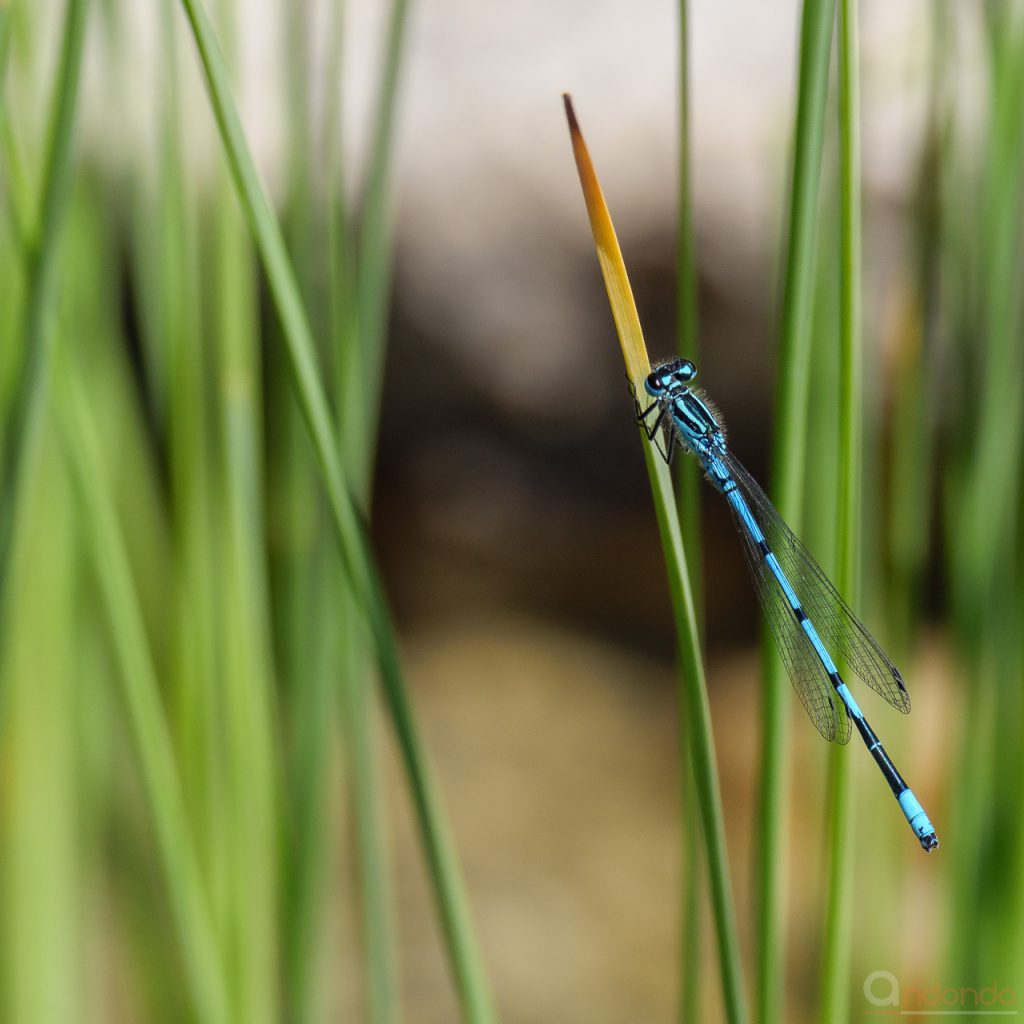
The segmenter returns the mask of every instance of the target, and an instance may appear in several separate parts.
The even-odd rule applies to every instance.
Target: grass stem
[[[699,359],[698,318],[698,295],[691,179],[690,139],[690,81],[688,0],[678,0],[678,38],[679,54],[677,194],[678,210],[676,272],[677,310],[677,352],[695,361]],[[685,742],[686,724],[680,730],[680,820],[682,828],[683,882],[680,915],[681,961],[679,1019],[684,1022],[696,1019],[700,1004],[700,919],[702,907],[700,880],[702,873],[699,833],[699,814]],[[700,500],[701,474],[695,460],[683,459],[676,466],[677,496],[681,514],[681,528],[698,628],[703,637],[703,595],[700,527]]]
[[[41,178],[42,186],[36,225],[26,225],[28,247],[24,255],[27,291],[22,317],[20,362],[12,392],[12,404],[3,427],[0,473],[0,580],[6,579],[6,566],[13,527],[14,510],[22,469],[39,440],[40,424],[48,401],[52,335],[43,328],[52,312],[58,264],[58,243],[74,176],[73,157],[83,55],[89,0],[67,0],[58,73],[50,114],[47,146]],[[5,15],[4,32],[10,30]]]
[[[802,507],[808,393],[810,372],[815,245],[818,217],[818,197],[834,8],[834,0],[803,0],[797,104],[782,311],[782,328],[778,375],[777,419],[773,455],[773,496],[780,513],[799,532]],[[768,629],[764,631],[765,664],[760,781],[760,827],[757,839],[757,1006],[762,1024],[772,1024],[784,1020],[783,992],[786,964],[783,921],[787,889],[785,873],[787,824],[789,681]]]
[[[61,376],[62,437],[77,490],[117,660],[128,720],[133,732],[149,809],[153,816],[159,853],[167,880],[172,910],[199,1019],[206,1024],[226,1024],[231,1019],[227,988],[173,748],[126,551],[111,497],[111,490],[94,417],[84,395],[80,370],[64,357]]]
[[[862,444],[863,352],[861,317],[861,231],[857,0],[839,0],[839,82],[840,282],[840,364],[837,546],[837,587],[856,607],[859,591]],[[824,1024],[841,1024],[849,1016],[854,848],[851,838],[853,782],[848,746],[834,745],[830,752],[830,835],[829,888],[823,957],[822,1004],[820,1018]]]

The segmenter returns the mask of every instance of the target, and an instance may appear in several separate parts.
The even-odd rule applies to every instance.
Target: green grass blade
[[[1019,750],[1020,694],[1016,669],[1019,621],[1010,617],[1021,586],[1013,571],[1020,507],[1024,418],[1019,400],[1019,382],[1024,373],[1024,348],[1021,344],[1021,250],[1019,230],[1022,197],[1020,182],[1024,167],[1024,140],[1018,128],[1024,115],[1024,29],[1016,12],[992,10],[990,119],[976,210],[980,259],[979,304],[968,321],[962,357],[974,373],[975,387],[970,388],[961,479],[950,482],[957,500],[951,510],[950,555],[953,571],[954,619],[969,675],[970,696],[966,704],[961,762],[956,773],[956,819],[958,827],[990,839],[956,849],[956,925],[953,931],[956,968],[974,977],[991,963],[1004,964],[1009,953],[1003,920],[1012,909],[1005,892],[1018,881],[1003,827],[986,810],[1018,799],[1013,782],[1018,773],[1005,762],[1009,751]],[[986,929],[973,928],[978,905],[985,907]]]
[[[773,496],[779,511],[795,530],[800,529],[811,347],[811,330],[818,196],[834,7],[834,0],[804,0],[802,17],[799,77],[783,300],[776,429],[773,454]],[[789,681],[779,656],[766,630],[759,832],[757,839],[757,1003],[761,1022],[771,1024],[784,1020],[783,991],[786,946],[783,925],[787,888],[784,868],[787,824]]]
[[[374,135],[363,200],[358,256],[359,328],[364,369],[363,387],[369,397],[368,407],[367,436],[373,439],[380,400],[386,332],[387,298],[390,287],[391,264],[390,191],[391,150],[393,146],[395,111],[409,7],[408,0],[393,0],[388,28],[377,107],[374,122]],[[373,448],[372,443],[365,448],[365,455],[370,458]]]
[[[296,786],[302,814],[296,818],[296,925],[309,929],[314,922],[316,893],[302,873],[302,859],[315,871],[322,854],[318,847],[325,835],[322,780],[329,748],[328,709],[335,707],[335,680],[340,678],[340,709],[354,833],[367,1017],[376,1024],[394,1021],[399,1013],[398,951],[388,835],[389,803],[379,746],[379,713],[372,660],[368,655],[357,602],[336,561],[322,583],[325,603],[333,609],[333,655],[338,662],[299,693],[295,733],[300,753]],[[370,408],[369,396],[379,394],[384,335],[361,336],[353,233],[347,216],[341,123],[343,75],[344,5],[331,6],[323,122],[326,173],[321,174],[327,209],[328,346],[338,421],[338,444],[348,484],[361,509],[368,509],[374,461],[376,408]],[[390,263],[389,222],[385,213],[395,87],[401,60],[393,44],[386,55],[365,199],[361,271],[367,283],[386,278]],[[314,209],[302,194],[302,184],[312,193],[311,137],[300,129],[293,140],[288,236],[306,294],[316,291],[302,275],[315,261],[312,249]],[[289,46],[294,109],[308,111],[306,87],[293,56],[300,48]],[[386,305],[387,286],[363,289],[362,298]],[[293,957],[300,980],[303,976],[301,933],[296,929]],[[310,1007],[309,993],[295,992],[305,1007]],[[404,11],[397,11],[399,28],[404,22]],[[386,315],[374,309],[371,320]],[[379,250],[373,246],[384,232]]]
[[[0,826],[4,983],[0,991],[0,1013],[9,1024],[63,1024],[77,1020],[83,988],[82,895],[77,889],[82,875],[79,825],[86,811],[80,806],[76,762],[77,703],[84,697],[75,672],[74,638],[76,566],[73,523],[67,484],[59,463],[52,430],[47,428],[37,456],[26,466],[19,498],[18,528],[13,540],[8,585],[17,592],[17,601],[8,604],[2,660],[6,712],[3,731],[5,787]]]
[[[893,392],[901,397],[893,414],[889,488],[888,542],[886,551],[890,564],[888,615],[896,653],[908,654],[922,613],[925,571],[936,526],[931,500],[935,481],[936,410],[940,389],[938,354],[944,317],[948,310],[943,278],[943,249],[949,227],[942,208],[942,196],[950,178],[952,93],[949,70],[953,63],[951,20],[947,0],[932,0],[929,44],[928,103],[925,132],[917,173],[913,256],[914,292],[902,336]]]
[[[12,407],[3,426],[3,448],[0,469],[0,579],[4,578],[21,469],[38,438],[40,421],[48,398],[51,352],[44,324],[52,308],[57,270],[57,251],[60,231],[73,182],[73,157],[83,49],[89,5],[87,0],[68,0],[44,166],[37,224],[27,237],[28,247],[25,256],[27,291],[23,315],[21,364],[12,393]]]
[[[693,213],[691,193],[688,34],[687,0],[679,0],[678,9],[679,35],[679,71],[678,120],[679,142],[677,178],[677,200],[678,206],[676,272],[677,310],[677,349],[680,355],[699,361],[698,298]],[[689,557],[691,589],[695,597],[699,626],[703,621],[700,528],[700,499],[701,473],[695,460],[681,460],[676,472],[678,482],[677,495],[682,512],[682,531]]]
[[[680,345],[695,344],[698,336],[698,297],[690,157],[690,93],[688,0],[679,0],[678,9],[679,71],[678,115],[679,146],[677,172],[677,189],[678,211],[676,269],[677,307],[677,329]],[[680,354],[691,355],[690,350],[681,350]]]
[[[328,788],[331,747],[338,734],[338,689],[346,685],[344,660],[350,631],[346,619],[357,612],[339,605],[339,559],[320,528],[319,485],[299,407],[288,384],[286,368],[275,344],[272,357],[285,373],[270,372],[268,383],[274,410],[270,429],[277,435],[271,479],[277,533],[287,539],[278,556],[277,587],[281,608],[282,674],[289,696],[289,800],[292,806],[286,902],[288,1000],[296,1024],[322,1017],[316,945],[330,907],[325,891],[329,880],[326,872],[332,860],[333,819]],[[281,56],[284,65],[289,115],[287,125],[287,178],[282,225],[297,283],[316,332],[325,328],[321,299],[323,234],[319,222],[317,184],[327,193],[335,187],[329,169],[323,174],[314,147],[312,103],[313,5],[304,0],[282,11]],[[330,53],[323,93],[327,107],[341,107],[340,81]],[[335,26],[343,19],[341,2],[326,7]],[[345,774],[351,776],[352,749],[344,746]],[[329,301],[333,301],[333,282],[328,276]],[[346,805],[345,832],[351,828]]]
[[[650,443],[643,444],[673,605],[679,647],[682,711],[703,830],[717,940],[720,976],[727,1018],[730,1024],[740,1024],[748,1020],[726,849],[724,823],[699,634],[670,470]],[[642,382],[650,368],[640,323],[618,241],[588,152],[567,94],[564,99],[576,163],[595,241],[595,245],[625,361],[628,379],[642,392]]]
[[[10,51],[10,43],[11,27],[9,6],[7,3],[0,5],[0,109],[4,103],[3,83],[5,78],[7,63]]]
[[[987,243],[984,301],[986,340],[982,370],[984,400],[978,404],[977,454],[964,504],[961,580],[984,588],[984,580],[975,575],[978,567],[996,566],[1012,532],[1011,515],[1014,508],[1024,424],[1019,413],[1018,388],[1024,356],[1019,343],[1019,289],[1015,287],[1018,270],[1020,192],[1019,183],[1024,161],[1024,136],[1018,129],[1024,114],[1024,66],[1020,60],[1024,48],[1024,29],[1010,24],[1001,35],[987,162],[983,227]],[[987,603],[984,593],[967,594],[967,602],[976,601],[975,607],[983,613]]]
[[[803,489],[807,395],[809,384],[815,242],[818,220],[818,196],[828,84],[829,59],[835,10],[834,0],[806,0],[803,10],[798,93],[783,300],[777,425],[774,459],[776,505],[789,521],[799,520]]]
[[[343,656],[348,642],[346,611],[332,588],[341,572],[335,571],[317,579],[314,600],[320,600],[330,613],[331,644],[314,645],[311,669],[303,685],[295,688],[291,702],[291,770],[288,874],[282,899],[286,985],[290,1019],[299,1024],[310,1024],[322,1018],[325,995],[321,990],[328,976],[334,976],[333,964],[327,965],[319,953],[325,926],[324,919],[331,913],[332,895],[330,868],[336,861],[334,838],[336,822],[335,804],[330,790],[332,741],[336,737],[338,676],[344,680]],[[347,613],[358,619],[357,610]]]
[[[226,1024],[230,1019],[227,990],[172,745],[127,555],[111,497],[110,484],[94,419],[84,394],[80,369],[65,365],[60,367],[61,433],[78,496],[118,664],[128,720],[132,728],[148,807],[153,816],[156,836],[182,952],[199,1019],[210,1024]]]
[[[837,587],[856,606],[859,590],[862,440],[861,415],[862,402],[861,249],[858,36],[856,0],[839,0],[840,321],[840,379],[838,468]],[[834,744],[831,749],[830,788],[831,840],[829,870],[829,892],[823,956],[822,1006],[820,1018],[824,1024],[839,1024],[849,1017],[854,847],[852,840],[853,793],[849,746]]]
[[[680,355],[699,361],[698,326],[698,295],[691,182],[690,139],[690,85],[688,0],[678,0],[679,83],[678,100],[678,123],[679,139],[677,193],[678,212],[676,268],[677,314],[677,349]],[[700,881],[702,871],[699,836],[699,812],[683,738],[686,732],[680,731],[680,818],[683,830],[683,878],[680,933],[681,945],[679,1021],[685,1022],[697,1019],[700,1003],[700,919],[702,907]],[[691,592],[694,596],[698,628],[703,633],[703,597],[700,525],[700,500],[701,474],[696,460],[682,459],[676,470],[677,492],[684,549],[687,553]]]
[[[742,1024],[748,1019],[731,886],[729,879],[725,831],[709,706],[696,615],[670,474],[664,461],[648,441],[644,446],[648,472],[673,604],[680,653],[683,715],[688,727],[686,736],[703,830],[718,948],[718,955],[727,1020],[732,1024]]]
[[[340,127],[336,114],[329,123],[330,163],[337,168],[332,198],[330,251],[332,291],[332,338],[339,412],[339,442],[349,481],[362,508],[369,508],[386,342],[386,320],[391,268],[390,178],[396,102],[408,12],[407,0],[394,0],[389,20],[370,153],[363,192],[360,231],[354,232],[348,218],[343,188]],[[385,821],[386,803],[378,742],[377,711],[365,659],[358,647],[347,652],[348,667],[342,693],[355,822],[366,969],[367,1013],[372,1024],[386,1024],[398,1015],[398,968]],[[340,612],[350,624],[346,634],[358,646],[359,634],[353,627],[355,610],[350,592],[340,586]],[[341,65],[341,26],[334,41],[336,62]]]
[[[352,774],[351,789],[355,826],[363,931],[366,961],[366,998],[367,1018],[370,1024],[386,1024],[399,1019],[397,950],[392,920],[393,886],[390,873],[391,861],[382,814],[381,793],[384,787],[371,675],[364,656],[358,611],[345,581],[339,580],[339,617],[344,631],[346,660],[342,693],[344,731]]]
[[[386,700],[397,736],[445,936],[448,953],[465,1018],[481,1022],[496,1019],[472,927],[454,851],[444,824],[437,796],[426,763],[404,685],[393,627],[362,526],[344,479],[339,452],[304,308],[278,225],[256,171],[231,95],[227,74],[209,22],[198,0],[181,0],[194,35],[215,116],[240,202],[256,241],[280,321],[293,382],[327,494],[332,519],[348,578],[374,637]]]
[[[200,288],[200,255],[195,200],[188,189],[183,148],[184,115],[178,64],[179,41],[173,0],[161,0],[163,74],[159,116],[159,172],[156,207],[153,213],[156,259],[148,264],[149,289],[156,308],[154,346],[166,371],[167,392],[166,423],[169,457],[172,525],[178,573],[174,589],[173,700],[175,735],[187,803],[196,831],[202,863],[216,894],[231,873],[226,845],[231,836],[230,815],[226,821],[218,759],[219,688],[215,685],[219,603],[215,597],[219,544],[213,533],[210,452],[213,447],[208,421],[207,371],[204,358]]]
[[[8,111],[5,92],[7,67],[11,50],[11,22],[9,6],[6,2],[0,5],[0,124],[6,126],[8,121]],[[4,191],[11,186],[6,182],[11,173],[11,169],[3,166],[4,174]]]
[[[278,833],[282,805],[280,755],[274,732],[276,712],[270,637],[269,590],[263,544],[265,538],[261,376],[254,253],[226,171],[218,179],[214,235],[214,307],[213,328],[218,385],[215,392],[223,495],[217,495],[224,575],[219,592],[223,618],[222,702],[224,726],[225,824],[231,846],[227,858],[232,959],[237,975],[237,1015],[248,1022],[268,1024],[279,1017],[278,882]],[[235,4],[222,0],[220,14],[229,53],[235,54]]]

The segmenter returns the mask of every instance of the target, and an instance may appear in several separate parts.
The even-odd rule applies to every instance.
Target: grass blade
[[[361,507],[369,509],[385,351],[387,303],[391,269],[390,172],[397,91],[408,10],[406,0],[394,0],[389,21],[358,233],[349,221],[342,180],[341,131],[335,111],[328,125],[331,201],[329,226],[332,345],[335,367],[334,379],[339,411],[339,443],[348,478]],[[348,664],[342,693],[344,726],[351,771],[351,793],[355,820],[366,975],[367,1014],[372,1024],[386,1024],[397,1016],[398,1010],[398,963],[386,822],[387,803],[380,756],[376,703],[357,625],[358,613],[350,588],[338,580],[339,617],[344,621]],[[339,23],[334,44],[335,76],[340,80],[342,29]]]
[[[690,175],[688,29],[687,0],[679,0],[678,10],[679,28],[679,145],[677,178],[678,206],[676,272],[677,306],[677,347],[679,354],[697,361],[699,357],[697,280],[693,216]],[[699,627],[703,618],[699,504],[701,480],[699,467],[694,460],[681,460],[676,472],[678,481],[677,494],[682,513],[682,533],[688,553],[691,589],[694,595]]]
[[[154,818],[156,835],[182,951],[199,1018],[210,1024],[225,1024],[230,1020],[227,992],[210,913],[158,685],[124,543],[113,506],[109,483],[93,415],[82,392],[81,375],[69,366],[61,366],[62,436],[76,487],[118,662],[128,720],[133,730],[148,806]]]
[[[227,855],[232,961],[237,979],[237,1016],[248,1022],[268,1024],[279,1017],[278,927],[280,906],[277,828],[281,812],[280,748],[275,741],[276,708],[270,637],[269,587],[263,549],[265,500],[263,471],[262,396],[255,267],[251,246],[226,171],[219,176],[214,232],[215,315],[211,324],[216,341],[218,437],[223,473],[223,500],[217,504],[219,533],[223,538],[223,580],[219,594],[223,618],[222,706],[225,731],[225,824],[231,846]],[[220,5],[221,22],[231,58],[237,63],[235,4],[225,0]]]
[[[861,414],[863,394],[862,374],[860,176],[858,40],[856,0],[839,0],[839,107],[840,233],[840,379],[838,468],[837,587],[856,607],[859,591],[862,441]],[[821,1020],[826,1024],[838,1024],[849,1017],[854,845],[851,834],[853,792],[849,746],[834,744],[830,751],[830,784],[831,840],[829,874],[829,894],[824,943]]]
[[[397,946],[393,921],[393,886],[390,873],[391,861],[383,812],[387,806],[382,799],[385,789],[380,754],[378,719],[373,699],[372,676],[367,664],[355,602],[346,581],[338,579],[339,620],[344,633],[346,660],[342,693],[342,717],[352,774],[351,789],[355,826],[366,971],[365,981],[367,1018],[370,1024],[386,1024],[399,1019]]]
[[[362,210],[362,221],[359,237],[359,325],[365,376],[362,385],[370,399],[368,403],[367,437],[373,438],[378,415],[383,368],[386,315],[391,266],[390,195],[390,171],[397,92],[408,19],[408,0],[393,0],[375,120],[375,127]],[[373,449],[372,443],[364,449],[368,457]]]
[[[799,533],[802,501],[813,304],[813,284],[819,184],[834,6],[834,0],[804,0],[801,33],[799,78],[782,315],[782,328],[778,378],[777,422],[773,455],[773,500],[782,515]],[[785,941],[783,919],[787,888],[784,869],[787,819],[789,682],[780,658],[766,630],[760,806],[761,818],[757,844],[757,1000],[761,1021],[770,1024],[784,1020]]]
[[[51,353],[45,323],[52,309],[57,269],[57,249],[66,206],[69,200],[73,178],[73,156],[83,50],[89,5],[87,0],[68,0],[44,166],[37,226],[29,228],[25,258],[27,292],[23,314],[21,363],[12,392],[12,407],[3,426],[2,463],[0,467],[0,580],[6,579],[6,564],[22,468],[38,440],[43,411],[48,401]]]
[[[718,944],[719,967],[727,1018],[733,1024],[748,1020],[726,851],[724,824],[707,693],[693,598],[669,469],[650,443],[643,444],[673,604],[681,666],[681,700],[701,816]],[[638,315],[614,229],[569,97],[564,97],[576,162],[592,228],[597,254],[617,329],[629,380],[642,392],[643,380],[650,368]]]
[[[679,354],[699,361],[698,328],[698,295],[692,199],[691,191],[689,29],[688,0],[678,0],[679,81],[678,108],[679,151],[678,156],[678,209],[676,275],[677,303],[677,347]],[[680,934],[681,944],[679,1021],[685,1022],[697,1019],[700,1003],[700,921],[701,911],[699,817],[692,777],[688,770],[684,727],[680,732],[680,819],[683,831],[683,879]],[[694,597],[697,628],[703,632],[702,567],[700,536],[700,498],[701,474],[696,460],[682,459],[676,468],[677,491],[684,549],[687,553],[691,593]]]
[[[949,228],[941,198],[950,178],[952,93],[948,68],[953,64],[951,17],[946,0],[932,0],[928,54],[928,103],[924,136],[916,178],[915,227],[912,252],[914,284],[902,337],[893,393],[902,396],[893,413],[892,446],[888,484],[891,495],[886,552],[891,565],[888,613],[895,651],[907,653],[922,614],[926,565],[936,526],[931,500],[936,477],[937,405],[941,390],[939,377],[942,318],[949,298],[944,295],[943,250]]]
[[[268,376],[271,516],[278,534],[273,567],[281,672],[291,707],[287,744],[290,755],[288,797],[292,810],[285,899],[288,1001],[296,1024],[317,1019],[321,959],[315,956],[316,942],[331,904],[325,899],[326,869],[332,858],[332,815],[328,796],[331,744],[336,735],[338,679],[345,686],[343,655],[348,633],[345,609],[338,607],[335,590],[340,568],[330,540],[322,536],[318,482],[298,404],[287,382],[287,359],[274,336]],[[281,219],[290,259],[305,307],[316,316],[321,288],[317,212],[310,68],[314,65],[311,3],[305,0],[282,9],[281,56],[285,70],[287,103],[287,183]],[[339,79],[326,84],[327,106],[341,105]],[[332,18],[341,21],[340,2],[328,5]],[[325,190],[333,185],[329,170],[323,179]]]
[[[1021,344],[1021,248],[1018,228],[1022,209],[1021,176],[1024,171],[1024,139],[1018,129],[1024,114],[1024,25],[1015,9],[991,9],[991,88],[988,130],[973,230],[978,230],[981,280],[977,284],[979,307],[969,311],[961,356],[973,372],[975,387],[968,387],[968,428],[961,431],[962,477],[951,484],[950,492],[956,499],[949,518],[949,555],[953,571],[954,618],[969,677],[970,696],[966,703],[961,760],[955,775],[957,828],[988,840],[956,849],[956,923],[953,933],[957,967],[972,977],[1012,955],[1005,925],[980,931],[971,925],[980,905],[995,922],[1014,910],[1005,893],[1018,882],[1007,834],[991,810],[1019,801],[1014,780],[1019,773],[1006,765],[1009,752],[1019,750],[1020,704],[1018,673],[1019,620],[1012,616],[1021,588],[1014,570],[1020,503],[1024,423],[1018,385],[1024,371],[1024,348]]]
[[[3,933],[6,958],[2,993],[3,1019],[14,1024],[62,1024],[75,1019],[83,989],[82,893],[77,891],[82,877],[81,823],[84,813],[76,768],[78,711],[83,695],[75,669],[76,558],[68,488],[48,422],[43,443],[26,466],[18,499],[18,528],[13,538],[8,585],[15,589],[18,601],[8,603],[2,662],[6,711],[3,733],[5,784],[0,841],[2,847]]]
[[[174,587],[173,707],[175,736],[187,805],[194,824],[203,868],[215,892],[228,884],[227,844],[232,832],[225,810],[218,761],[219,688],[215,684],[219,604],[215,593],[219,545],[213,536],[209,431],[201,311],[198,231],[194,197],[189,194],[182,136],[184,125],[178,55],[180,43],[171,0],[161,0],[163,70],[159,108],[159,185],[152,215],[156,260],[147,262],[148,292],[154,305],[152,351],[159,351],[159,364],[166,368],[166,426],[168,443],[173,540],[179,568]]]

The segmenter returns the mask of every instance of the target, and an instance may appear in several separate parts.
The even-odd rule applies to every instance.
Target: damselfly
[[[903,713],[910,712],[910,699],[899,672],[770,502],[762,489],[729,450],[722,418],[702,392],[689,386],[697,370],[689,359],[676,359],[654,368],[643,384],[651,403],[642,409],[631,384],[637,419],[656,446],[659,432],[664,439],[663,458],[670,463],[677,443],[698,457],[711,483],[726,498],[743,541],[744,554],[761,604],[793,684],[810,718],[825,739],[846,744],[855,725],[925,851],[938,847],[937,835],[926,813],[897,770],[839,673],[837,661]]]

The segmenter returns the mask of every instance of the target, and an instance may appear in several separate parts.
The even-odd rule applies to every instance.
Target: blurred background
[[[698,878],[691,1019],[722,1020],[714,936],[682,790],[672,609],[630,399],[569,146],[560,93],[571,90],[621,240],[652,358],[692,354],[740,458],[769,490],[802,4],[689,2],[690,165],[699,332],[681,341],[676,327],[680,64],[679,9],[668,3],[471,4],[467,0],[207,1],[251,148],[277,214],[310,322],[349,484],[365,513],[396,626],[410,698],[455,848],[495,1005],[506,1022],[679,1020],[684,876]],[[0,1019],[13,1022],[218,1020],[237,1020],[445,1022],[460,1019],[405,769],[376,690],[371,642],[339,558],[318,467],[291,386],[273,294],[242,216],[182,5],[168,0],[13,0],[0,6],[0,404],[4,461],[0,547]],[[891,972],[905,1007],[975,1008],[963,990],[995,985],[1003,1009],[1018,1009],[1024,989],[1024,716],[1021,271],[1024,39],[1021,4],[861,3],[865,391],[862,617],[904,671],[915,709],[904,719],[868,693],[858,700],[936,824],[943,847],[924,858],[865,753],[855,749],[855,901],[848,1020],[879,1010],[862,988],[871,971]],[[732,525],[717,494],[703,488],[700,526],[706,661],[742,957],[752,986],[761,711],[760,617]],[[781,1020],[817,1021],[827,883],[827,745],[792,701]],[[834,572],[838,355],[836,108],[834,82],[826,108],[817,238],[803,539]]]

